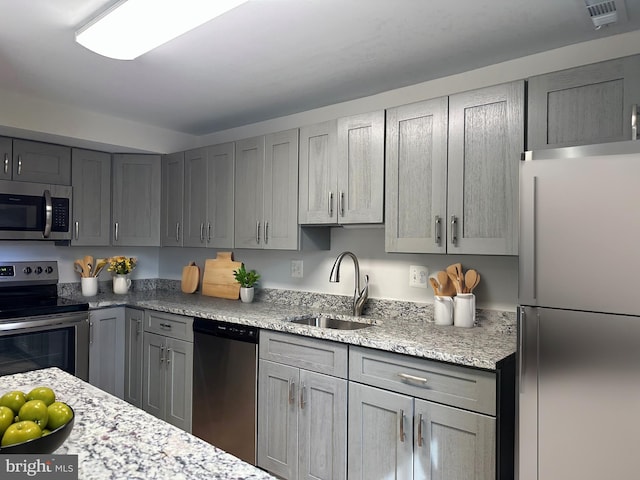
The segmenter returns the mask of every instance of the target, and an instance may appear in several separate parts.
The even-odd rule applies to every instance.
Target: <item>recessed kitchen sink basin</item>
[[[321,328],[325,328],[341,330],[355,330],[369,327],[373,324],[367,323],[340,319],[332,317],[322,316],[315,317],[301,318],[292,320],[292,323],[313,326]]]

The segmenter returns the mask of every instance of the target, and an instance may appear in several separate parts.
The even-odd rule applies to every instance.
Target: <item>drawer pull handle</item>
[[[401,410],[400,413],[400,422],[399,420],[400,426],[400,442],[404,442],[405,440],[404,424],[405,418],[404,410]]]
[[[428,382],[427,378],[420,377],[408,374],[402,373],[398,373],[398,375],[401,379],[410,381],[415,382],[417,382],[425,384]]]
[[[172,326],[171,324],[165,323],[161,323],[159,324],[162,329],[171,330]]]

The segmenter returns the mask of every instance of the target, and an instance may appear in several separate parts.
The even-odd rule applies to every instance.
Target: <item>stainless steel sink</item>
[[[346,320],[325,316],[319,316],[315,317],[301,318],[292,320],[292,323],[313,326],[321,328],[325,328],[341,330],[355,330],[369,327],[373,324],[368,323]]]

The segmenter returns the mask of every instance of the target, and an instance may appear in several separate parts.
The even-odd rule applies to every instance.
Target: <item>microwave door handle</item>
[[[50,237],[52,226],[52,204],[51,195],[49,190],[44,190],[44,194],[43,194],[45,202],[45,224],[43,233],[43,237],[46,238]]]

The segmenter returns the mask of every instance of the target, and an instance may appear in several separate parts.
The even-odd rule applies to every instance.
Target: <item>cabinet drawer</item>
[[[391,353],[352,346],[349,353],[349,380],[358,382],[413,396],[490,415],[496,415],[496,382],[494,373]]]
[[[193,318],[181,315],[145,310],[144,331],[159,334],[165,336],[183,340],[193,343]]]
[[[263,359],[341,378],[347,378],[348,366],[347,362],[348,354],[348,345],[305,337],[262,330],[260,334],[259,349],[259,357]]]

